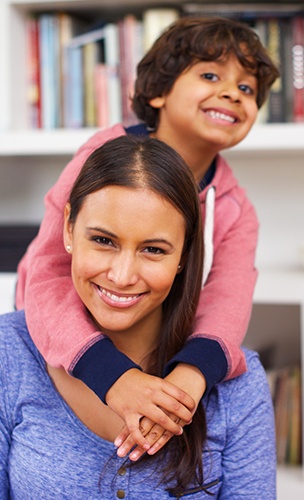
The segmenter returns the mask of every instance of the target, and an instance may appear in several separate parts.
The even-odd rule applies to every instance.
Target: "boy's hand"
[[[195,407],[195,402],[186,392],[169,381],[153,376],[144,373],[136,369],[131,369],[124,373],[107,392],[106,398],[106,402],[110,408],[124,420],[127,430],[127,436],[130,435],[131,447],[136,445],[141,448],[143,453],[149,449],[152,444],[145,438],[143,430],[142,417],[146,417],[153,423],[161,427],[162,432],[167,431],[177,435],[183,432],[182,426],[177,422],[181,421],[190,422],[192,418],[192,413]],[[125,439],[120,434],[115,441],[116,446],[120,447]],[[130,451],[130,445],[127,444],[128,451],[122,452],[125,449],[124,444],[119,451],[119,455],[123,456]],[[145,429],[149,428],[145,422]]]
[[[127,455],[136,444],[137,445],[130,454],[130,460],[137,460],[146,452],[151,455],[155,454],[158,451],[165,445],[174,434],[169,430],[149,419],[146,416],[140,420],[140,429],[146,441],[149,445],[149,448],[141,446],[138,442],[135,442],[126,425],[115,441],[116,446],[118,446],[118,455],[122,457]],[[192,396],[195,404],[191,411],[193,415],[205,391],[206,387],[205,379],[200,370],[193,366],[185,364],[180,364],[164,379],[175,385]],[[163,409],[172,420],[176,422],[177,414],[169,413]],[[181,427],[191,422],[181,419],[178,422]]]

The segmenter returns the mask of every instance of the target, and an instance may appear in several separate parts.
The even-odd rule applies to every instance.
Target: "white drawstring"
[[[211,186],[208,190],[206,194],[205,209],[204,234],[204,261],[203,270],[202,287],[204,286],[207,280],[209,274],[212,267],[213,259],[213,242],[214,220],[215,194],[215,187]]]

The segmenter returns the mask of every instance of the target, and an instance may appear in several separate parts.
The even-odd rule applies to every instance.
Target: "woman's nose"
[[[107,275],[108,279],[118,287],[121,288],[136,284],[138,279],[138,275],[136,261],[136,257],[126,253],[122,252],[112,258],[108,271]]]

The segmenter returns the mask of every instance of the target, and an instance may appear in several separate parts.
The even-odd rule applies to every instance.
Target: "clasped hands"
[[[152,455],[161,449],[173,436],[182,434],[184,426],[190,424],[198,404],[204,393],[206,386],[205,378],[196,367],[185,364],[180,364],[164,379],[147,374],[135,369],[129,370],[122,375],[109,390],[106,396],[106,401],[109,407],[117,413],[124,421],[125,425],[113,443],[117,446],[117,455],[123,457],[129,454],[130,460],[136,461],[145,453]]]

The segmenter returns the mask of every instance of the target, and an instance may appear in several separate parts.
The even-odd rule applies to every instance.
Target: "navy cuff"
[[[195,337],[195,338],[188,340],[183,348],[166,364],[164,376],[168,375],[175,367],[179,363],[184,363],[192,365],[198,368],[205,377],[207,386],[204,396],[209,393],[213,385],[223,380],[227,373],[228,365],[226,357],[220,345],[217,341],[201,337]]]
[[[120,376],[128,370],[134,368],[142,370],[140,366],[135,363],[117,349],[109,338],[105,337],[92,345],[82,356],[76,364],[72,372],[73,376],[81,380],[106,404],[105,399],[107,392]]]

